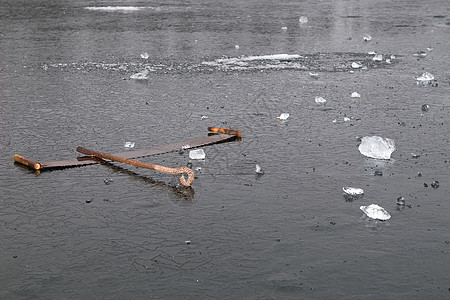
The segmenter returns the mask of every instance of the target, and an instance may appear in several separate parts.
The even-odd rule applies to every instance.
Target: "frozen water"
[[[282,30],[286,31],[287,30],[287,26],[286,28],[285,26],[281,28]]]
[[[383,208],[379,206],[376,204],[372,204],[368,206],[360,206],[360,208],[369,218],[381,220],[387,220],[391,218],[390,214]]]
[[[349,122],[351,119],[348,117],[344,117],[343,121],[344,119],[344,122]]]
[[[258,164],[256,164],[255,168],[255,172],[258,174],[264,174],[264,172]]]
[[[419,51],[415,53],[414,52],[413,56],[420,57],[424,57],[428,54],[427,53],[423,51]]]
[[[383,59],[383,58],[382,54],[377,54],[371,59],[374,61],[382,61]]]
[[[238,49],[241,47],[239,45],[235,45],[235,49],[239,50]]]
[[[146,59],[150,58],[149,57],[149,55],[146,51],[145,53],[140,54],[141,58]]]
[[[405,201],[404,197],[401,196],[396,199],[396,204],[400,206],[404,206],[406,202]]]
[[[289,113],[281,113],[279,117],[277,117],[277,119],[282,120],[287,120],[289,117]]]
[[[195,150],[191,150],[189,153],[189,158],[192,159],[196,159],[200,160],[201,159],[205,159],[206,155],[203,149],[197,149]]]
[[[318,104],[325,104],[327,100],[322,97],[318,96],[315,97],[315,102]]]
[[[352,62],[351,67],[354,69],[362,68],[362,65],[360,63],[356,62]]]
[[[135,144],[135,142],[125,142],[124,147],[127,148],[134,148]]]
[[[355,92],[354,91],[351,95],[352,98],[360,98],[361,96],[359,93]]]
[[[434,75],[430,74],[432,73],[426,72],[424,73],[420,76],[415,79],[418,81],[430,81],[434,80]]]
[[[316,72],[310,72],[309,75],[314,78],[318,78],[319,76],[320,75]]]
[[[344,187],[342,188],[344,193],[343,194],[344,198],[348,201],[352,201],[363,197],[364,193],[363,189],[359,188],[348,187]]]
[[[299,22],[303,24],[307,23],[308,22],[308,18],[306,16],[302,16],[299,18]]]
[[[144,70],[141,72],[137,73],[130,76],[131,79],[144,80],[148,79],[149,70]]]
[[[344,187],[342,188],[345,194],[355,196],[364,194],[364,193],[363,189],[359,188],[348,187]]]
[[[363,36],[363,40],[365,41],[369,41],[373,39],[372,38],[370,35],[367,34]]]
[[[378,159],[390,159],[392,152],[395,151],[395,144],[394,140],[388,138],[384,138],[377,136],[366,136],[362,138],[362,139],[358,149],[360,153],[368,157]]]

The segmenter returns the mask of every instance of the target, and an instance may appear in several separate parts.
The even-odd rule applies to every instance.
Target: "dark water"
[[[161,298],[277,299],[281,298],[336,299],[450,299],[449,248],[449,202],[450,32],[449,4],[445,1],[201,1],[32,1],[2,0],[0,8],[0,299],[138,299]],[[75,148],[79,145],[107,152],[123,152],[125,141],[134,141],[137,148],[175,142],[206,135],[207,126],[232,127],[243,131],[242,141],[205,147],[206,161],[192,161],[197,178],[191,191],[177,186],[175,177],[117,164],[110,166],[99,165],[37,173],[13,164],[14,153],[45,161],[76,157]],[[369,159],[359,153],[357,136],[377,135],[394,139],[397,148],[389,161]],[[373,203],[383,206],[393,217],[385,222],[368,220],[358,207]],[[171,167],[188,164],[188,154],[175,153],[141,159]],[[344,186],[363,187],[365,197],[348,203],[341,193]],[[427,71],[434,75],[439,86],[417,85],[414,78]],[[148,80],[131,80],[130,76],[147,68]],[[383,62],[374,62],[368,51],[383,53]],[[316,106],[315,95],[328,99],[325,107]],[[399,210],[395,199],[404,196],[407,206]],[[285,111],[291,115],[284,123],[275,118]],[[255,176],[256,163],[266,172],[263,176]],[[352,70],[351,62],[359,62],[367,68]],[[308,24],[299,24],[299,16],[308,16]],[[361,98],[350,98],[352,91],[361,94]],[[429,111],[421,111],[422,104],[429,104]],[[432,188],[430,183],[437,180],[440,188]],[[412,55],[424,50],[425,58]],[[365,33],[374,38],[364,43]],[[148,51],[148,60],[139,56]],[[384,61],[394,54],[390,64]]]

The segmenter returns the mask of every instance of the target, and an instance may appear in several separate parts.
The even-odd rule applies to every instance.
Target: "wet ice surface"
[[[8,0],[0,9],[0,103],[0,196],[1,252],[0,299],[118,298],[291,298],[416,299],[448,297],[449,194],[449,70],[443,62],[449,61],[449,17],[443,14],[444,1],[379,3],[353,1],[343,8],[336,2],[306,2],[278,4],[275,10],[270,2],[177,3],[149,7],[118,1],[115,6],[138,8],[88,10],[102,5],[89,1],[28,3]],[[111,153],[124,151],[124,141],[136,141],[136,148],[182,141],[206,135],[207,126],[233,127],[243,131],[242,141],[205,147],[207,159],[190,162],[196,176],[192,189],[177,187],[178,177],[118,164],[96,165],[36,174],[12,163],[14,152],[42,161],[76,157],[75,147],[80,146]],[[375,135],[394,139],[397,147],[389,161],[367,158],[358,152],[358,137]],[[189,163],[189,150],[140,159],[169,167],[184,166]],[[375,202],[392,214],[388,222],[361,218],[361,207]],[[362,187],[365,196],[352,202],[342,198],[342,186]],[[439,86],[417,85],[414,78],[428,71],[439,80]],[[132,80],[130,76],[148,69],[147,80]],[[373,60],[372,51],[385,59],[394,55],[391,64]],[[326,106],[318,106],[313,100],[318,95],[328,100]],[[429,47],[434,49],[422,57],[412,55]],[[399,194],[406,199],[406,206],[398,210]],[[275,118],[285,111],[290,118],[283,122]],[[255,173],[256,163],[265,171],[262,177]],[[300,13],[308,18],[308,23],[299,23]],[[369,42],[362,39],[367,33],[373,38]],[[356,90],[362,97],[350,97]],[[356,285],[347,278],[358,278]]]

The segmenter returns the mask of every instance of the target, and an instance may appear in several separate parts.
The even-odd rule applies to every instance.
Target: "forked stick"
[[[95,157],[123,163],[135,166],[137,167],[149,169],[169,174],[182,174],[179,179],[180,183],[184,186],[191,186],[194,180],[194,173],[191,168],[185,167],[171,168],[158,165],[150,163],[146,163],[131,159],[126,158],[119,156],[87,149],[82,147],[77,147],[77,151],[83,154]],[[188,176],[187,181],[183,173],[186,173]]]

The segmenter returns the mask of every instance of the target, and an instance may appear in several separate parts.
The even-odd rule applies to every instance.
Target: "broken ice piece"
[[[348,201],[352,201],[360,198],[363,197],[364,193],[364,191],[360,188],[346,187],[344,187],[342,188],[344,193],[343,194],[344,198]]]
[[[351,119],[348,117],[344,117],[344,122],[349,122]]]
[[[325,104],[327,100],[322,97],[318,96],[315,97],[315,102],[318,104]]]
[[[318,78],[319,76],[319,74],[315,72],[310,72],[309,75],[314,78]]]
[[[258,164],[256,164],[255,168],[255,172],[258,174],[262,174],[260,175],[264,174],[264,172]]]
[[[387,220],[391,218],[390,214],[383,208],[382,207],[377,205],[378,204],[372,204],[368,206],[360,206],[360,208],[369,218],[381,220]]]
[[[377,54],[371,59],[374,61],[382,61],[383,59],[383,58],[382,54]]]
[[[124,147],[127,148],[134,148],[135,144],[135,142],[125,142]]]
[[[424,57],[428,54],[427,53],[423,51],[419,51],[415,53],[414,52],[413,56],[420,57]]]
[[[147,52],[145,52],[139,55],[142,57],[140,58],[147,59],[149,58],[149,54]]]
[[[306,16],[302,16],[299,18],[299,22],[303,24],[308,22],[308,18]]]
[[[396,199],[396,204],[400,206],[404,206],[406,202],[405,201],[404,197],[401,196]]]
[[[362,65],[360,63],[356,62],[352,62],[351,66],[353,69],[357,69],[362,67]]]
[[[424,73],[420,76],[415,79],[418,81],[430,81],[434,80],[434,75],[430,74],[432,73],[426,72]]]
[[[206,155],[203,149],[197,149],[195,150],[191,150],[189,153],[189,158],[192,159],[196,159],[200,160],[201,159],[205,159]]]
[[[361,143],[358,148],[361,154],[365,155],[367,157],[378,159],[390,159],[391,155],[395,150],[395,144],[394,140],[388,138],[384,138],[377,136],[366,136],[362,138]]]
[[[373,39],[372,38],[370,35],[367,34],[363,36],[363,40],[365,41],[369,41]]]
[[[360,98],[361,96],[359,93],[355,92],[354,91],[351,95],[352,98]]]
[[[148,79],[149,70],[146,69],[141,72],[134,74],[130,76],[131,79],[144,80]]]
[[[282,120],[287,120],[289,117],[289,113],[281,113],[279,117],[277,117],[277,119]]]
[[[285,31],[287,30],[287,27],[282,27],[281,29]]]
[[[201,116],[200,120],[201,118],[201,120],[208,119],[208,116],[202,115],[204,116]]]
[[[239,45],[235,45],[235,49],[237,50],[241,47]]]

